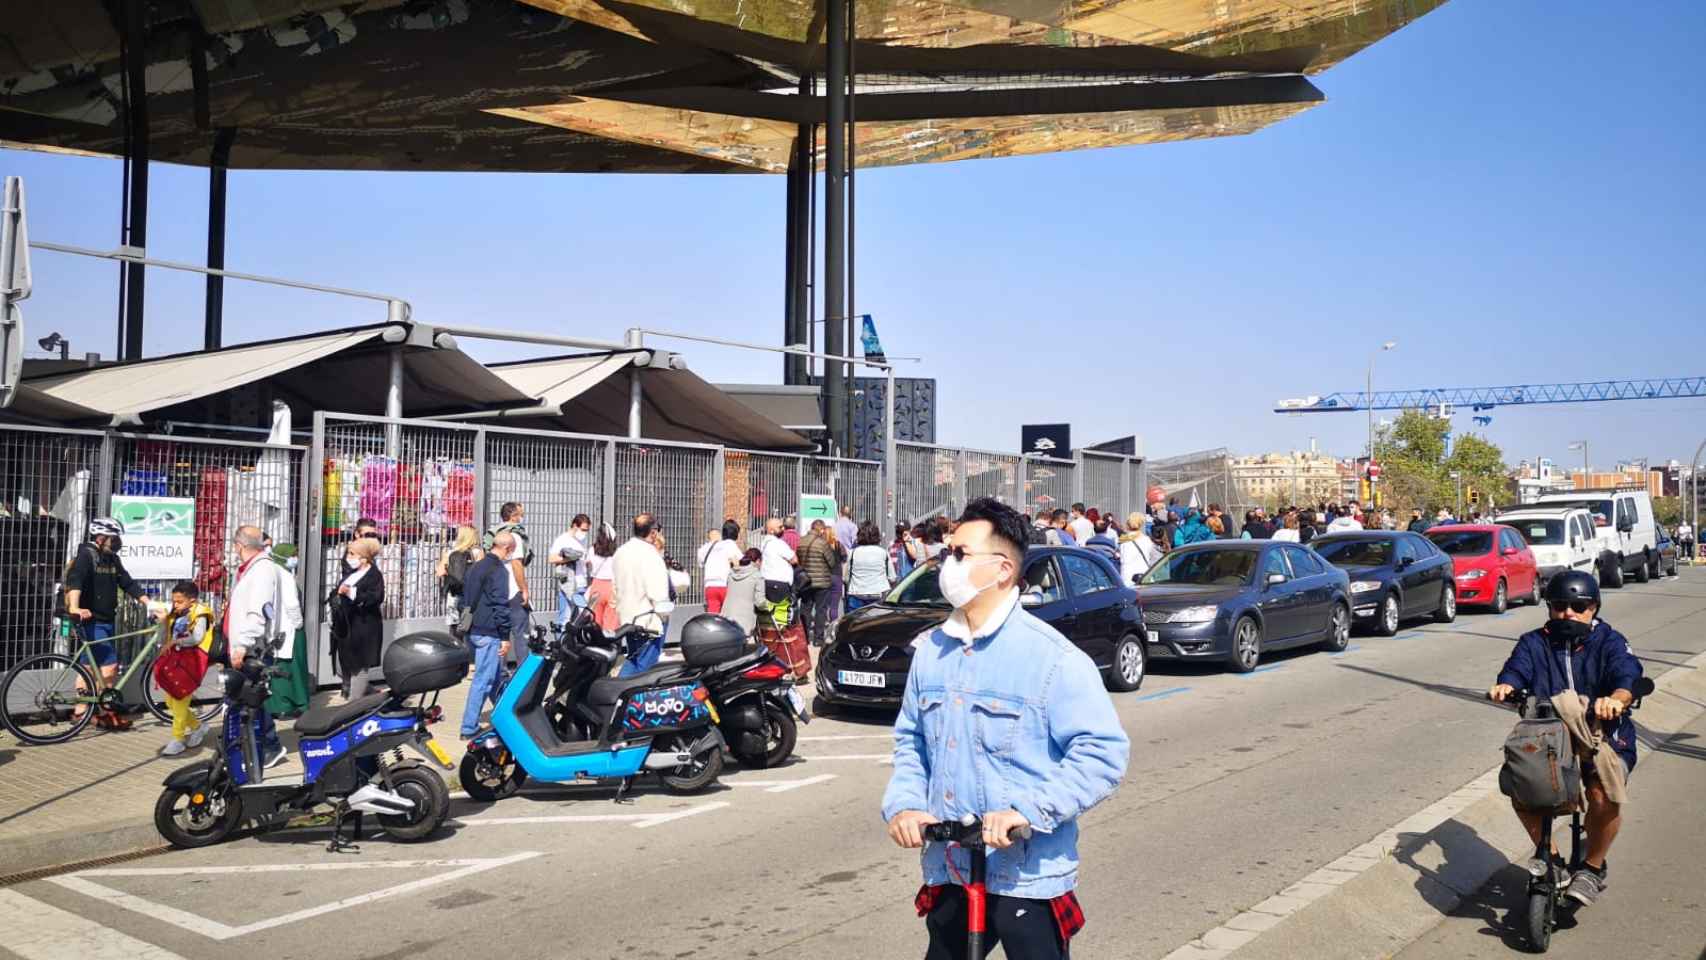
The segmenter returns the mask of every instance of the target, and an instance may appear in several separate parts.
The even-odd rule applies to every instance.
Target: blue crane
[[[1371,410],[1397,410],[1412,409],[1448,411],[1456,407],[1468,407],[1478,412],[1504,406],[1631,400],[1706,397],[1706,377],[1676,378],[1517,385],[1468,388],[1434,388],[1367,392],[1351,391],[1281,401],[1273,410],[1278,413],[1357,412]]]

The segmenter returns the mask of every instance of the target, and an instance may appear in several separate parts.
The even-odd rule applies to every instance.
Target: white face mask
[[[963,562],[949,554],[943,561],[939,574],[939,587],[945,599],[956,609],[962,609],[995,584],[994,579],[980,588],[971,583],[971,569],[985,560],[999,562],[999,557],[977,557]]]

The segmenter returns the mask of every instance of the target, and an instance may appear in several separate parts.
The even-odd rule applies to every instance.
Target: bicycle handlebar
[[[925,825],[923,829],[923,835],[926,842],[957,843],[961,845],[982,844],[983,824],[981,818],[967,813],[959,822],[941,822]],[[1028,826],[1020,826],[1009,830],[1009,837],[1021,840],[1030,840],[1034,831]]]

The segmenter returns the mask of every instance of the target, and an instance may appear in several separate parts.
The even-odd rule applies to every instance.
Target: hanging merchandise
[[[341,500],[342,490],[345,475],[338,460],[329,457],[324,460],[323,476],[322,534],[327,537],[336,537],[341,528],[342,506]]]
[[[352,529],[361,516],[361,487],[363,471],[360,461],[345,457],[341,462],[341,468],[344,478],[341,493],[341,518],[344,530]]]
[[[445,498],[446,526],[475,525],[474,512],[475,477],[471,464],[457,463],[452,466],[448,477]]]
[[[397,462],[391,458],[377,455],[369,455],[364,462],[362,472],[362,484],[360,496],[360,513],[362,517],[373,520],[381,537],[389,537],[396,499],[397,487]]]
[[[227,514],[227,473],[222,467],[203,467],[195,494],[195,518],[194,555],[197,584],[204,598],[215,598],[224,596],[225,574],[225,521]]]
[[[164,468],[174,463],[176,459],[176,444],[172,441],[138,439],[135,443],[132,452],[132,462],[139,467],[151,467]]]
[[[136,496],[165,497],[169,495],[169,491],[166,474],[150,470],[131,469],[126,471],[117,492],[124,496]]]
[[[420,538],[420,506],[422,483],[418,464],[400,464],[397,473],[397,487],[392,532],[392,537],[413,540]]]
[[[427,464],[422,484],[420,505],[421,511],[421,520],[428,534],[441,530],[448,525],[445,500],[448,482],[449,463],[440,458]]]

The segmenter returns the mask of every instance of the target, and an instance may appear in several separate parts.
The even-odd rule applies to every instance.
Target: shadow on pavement
[[[32,805],[0,818],[0,825],[25,816],[98,785],[122,776],[159,759],[158,755],[151,751],[138,762],[106,774],[89,782],[81,784],[44,799]]]
[[[15,749],[0,749],[0,766],[3,766],[14,759],[18,751]]]
[[[1442,684],[1430,683],[1399,675],[1339,661],[1336,665],[1341,668],[1379,677],[1428,690],[1449,697],[1486,706],[1494,709],[1505,710],[1510,708],[1492,702],[1488,698],[1485,690],[1460,687]]]
[[[1524,931],[1528,873],[1520,865],[1508,864],[1477,890],[1463,898],[1448,910],[1444,898],[1453,895],[1450,887],[1441,877],[1451,874],[1454,863],[1484,861],[1490,857],[1503,860],[1503,854],[1480,837],[1475,830],[1455,820],[1448,820],[1430,834],[1403,833],[1399,835],[1393,858],[1421,875],[1415,885],[1418,894],[1445,917],[1482,920],[1481,934],[1499,938],[1509,949],[1526,952],[1527,943]],[[1431,844],[1437,845],[1446,859],[1439,866],[1430,868],[1417,861],[1417,854]],[[1561,918],[1560,928],[1574,924]]]

